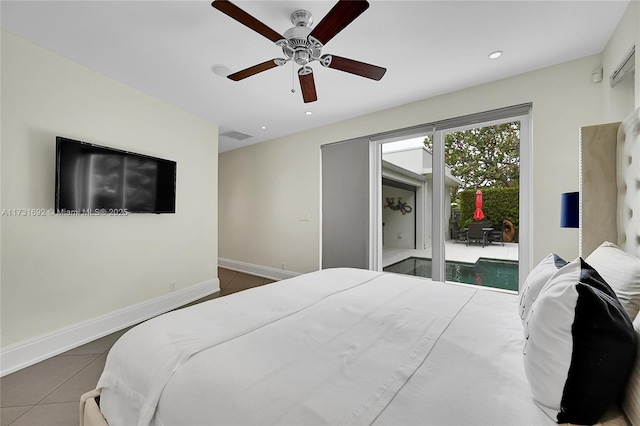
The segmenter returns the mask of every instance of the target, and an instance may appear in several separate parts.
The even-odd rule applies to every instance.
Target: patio
[[[474,264],[481,258],[518,261],[518,243],[504,243],[504,246],[494,243],[484,247],[480,245],[467,245],[463,243],[455,243],[453,240],[445,241],[445,256],[446,260]],[[431,258],[431,248],[421,250],[415,249],[383,248],[383,268],[411,257],[426,258]]]

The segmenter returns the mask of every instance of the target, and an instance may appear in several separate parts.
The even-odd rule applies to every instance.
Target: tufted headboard
[[[604,241],[614,242],[623,250],[636,256],[640,256],[640,108],[631,114],[621,123],[612,123],[583,127],[580,131],[580,190],[581,194],[580,231],[580,255],[585,258]]]
[[[640,257],[640,107],[627,117],[619,127],[617,138],[616,163],[617,185],[617,245],[625,251],[636,256]]]
[[[634,300],[640,289],[640,263],[633,256],[640,257],[640,107],[627,117],[623,122],[584,127],[580,130],[581,142],[580,180],[581,186],[580,231],[580,255],[591,262],[596,261],[587,257],[606,240],[619,246],[608,255],[601,255],[608,250],[600,251],[600,273],[605,265],[612,271],[609,284],[614,284],[616,279],[622,279],[622,284],[618,282],[616,292],[621,299]],[[631,373],[621,407],[627,419],[620,417],[601,423],[614,425],[629,424],[640,426],[640,355]],[[640,353],[640,314],[636,314],[632,319],[638,338],[638,353]],[[610,255],[619,252],[618,247],[630,255],[620,254]]]

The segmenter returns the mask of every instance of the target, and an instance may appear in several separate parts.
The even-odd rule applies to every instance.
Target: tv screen
[[[56,181],[55,208],[57,213],[75,212],[80,213],[175,213],[176,162],[60,137],[56,137]]]

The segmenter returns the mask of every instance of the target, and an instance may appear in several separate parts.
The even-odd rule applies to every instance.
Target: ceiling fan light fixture
[[[287,58],[292,59],[299,65],[305,65],[318,58],[321,53],[308,42],[307,37],[311,31],[310,27],[302,26],[294,26],[286,31],[284,34],[285,39],[276,43],[280,47]]]
[[[379,81],[386,72],[385,68],[343,57],[328,55],[323,56],[321,50],[334,37],[349,25],[370,6],[367,0],[338,0],[331,9],[312,30],[313,16],[308,10],[297,10],[289,16],[293,26],[282,35],[228,0],[214,0],[211,6],[250,29],[270,40],[283,50],[284,58],[272,59],[226,76],[233,81],[239,81],[282,65],[290,61],[302,66],[298,72],[303,101],[307,103],[317,101],[317,95],[313,71],[309,65],[312,61],[320,61],[322,66]],[[312,115],[309,110],[306,115]]]
[[[294,53],[294,61],[299,65],[307,65],[311,60],[311,56],[309,52],[305,50],[299,50]]]

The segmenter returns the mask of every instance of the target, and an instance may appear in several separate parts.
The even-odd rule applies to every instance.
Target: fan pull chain
[[[295,93],[295,87],[294,89],[295,81],[295,68],[294,61],[292,61],[292,86],[291,93]]]

